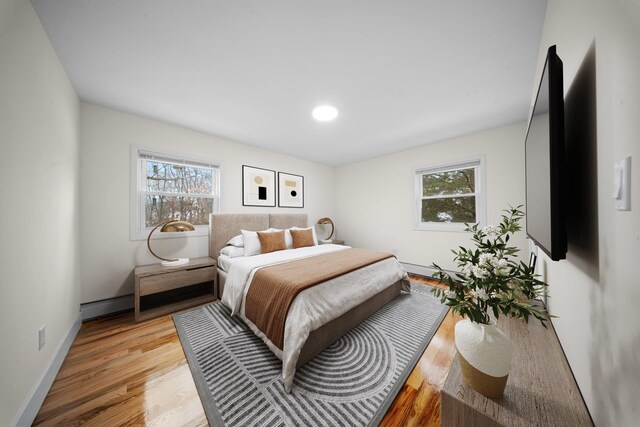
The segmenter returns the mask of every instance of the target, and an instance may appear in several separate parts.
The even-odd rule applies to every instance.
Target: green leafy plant
[[[542,294],[547,284],[538,280],[533,268],[518,260],[517,256],[519,248],[507,245],[512,235],[521,230],[519,222],[524,215],[519,206],[506,210],[499,225],[480,228],[478,224],[471,225],[467,224],[465,231],[473,233],[472,239],[476,248],[468,249],[460,246],[458,250],[452,250],[461,273],[455,273],[455,279],[435,263],[431,266],[437,270],[434,277],[447,285],[449,289],[435,288],[431,291],[455,312],[477,323],[490,324],[490,312],[498,319],[501,315],[528,320],[530,316],[536,317],[546,328],[545,322],[550,316],[538,308],[538,304],[532,305],[529,301],[536,299]]]

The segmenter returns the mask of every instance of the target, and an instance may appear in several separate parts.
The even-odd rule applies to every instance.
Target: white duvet
[[[338,317],[383,290],[391,284],[404,278],[403,290],[409,291],[409,284],[406,273],[396,258],[389,258],[304,290],[298,294],[290,307],[285,324],[284,343],[282,351],[271,342],[245,315],[244,308],[246,296],[254,274],[259,268],[267,266],[351,248],[347,246],[330,244],[280,251],[255,256],[234,258],[227,271],[227,277],[221,302],[232,310],[232,315],[237,315],[264,341],[277,357],[282,360],[283,366],[282,375],[285,389],[288,393],[292,387],[296,364],[301,350],[310,332]]]

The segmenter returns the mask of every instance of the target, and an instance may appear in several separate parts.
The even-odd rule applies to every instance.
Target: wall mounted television
[[[526,228],[527,236],[554,261],[565,259],[567,251],[566,209],[566,186],[563,77],[563,67],[561,59],[557,55],[555,45],[548,49],[547,56],[536,99],[529,121],[529,125],[525,141],[526,195]]]

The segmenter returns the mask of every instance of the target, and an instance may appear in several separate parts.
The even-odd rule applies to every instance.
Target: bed
[[[240,230],[258,231],[273,228],[282,230],[294,227],[307,227],[307,214],[210,214],[210,256],[218,261],[218,296],[234,315],[239,316],[249,327],[283,362],[283,381],[285,390],[290,392],[296,369],[304,364],[395,297],[403,290],[409,291],[407,275],[395,257],[387,258],[323,282],[299,293],[292,302],[286,318],[283,335],[283,345],[276,345],[246,316],[247,298],[258,271],[284,264],[294,266],[293,262],[312,264],[315,256],[341,257],[351,247],[331,244],[275,252],[247,257],[228,258],[219,254],[231,238],[240,234]]]

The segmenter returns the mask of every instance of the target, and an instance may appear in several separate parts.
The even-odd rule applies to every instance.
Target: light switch
[[[617,210],[629,211],[631,207],[630,195],[631,169],[631,157],[628,157],[620,161],[614,163],[614,186],[613,190],[614,208]]]

